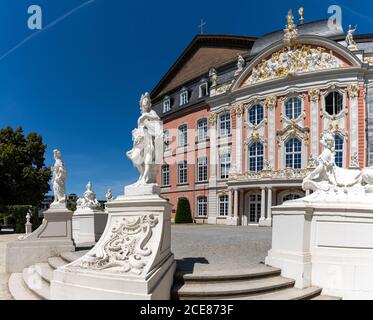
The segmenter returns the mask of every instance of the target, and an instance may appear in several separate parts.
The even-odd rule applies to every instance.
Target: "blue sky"
[[[123,192],[123,186],[137,179],[137,173],[124,153],[131,148],[131,132],[139,114],[138,99],[145,90],[150,92],[187,45],[199,31],[198,26],[201,18],[206,19],[205,33],[249,35],[258,36],[284,27],[286,11],[291,7],[296,11],[299,6],[305,7],[305,22],[327,18],[327,7],[332,4],[339,4],[343,11],[342,22],[346,31],[348,24],[358,24],[358,33],[373,33],[373,15],[369,16],[373,9],[373,4],[367,1],[252,1],[233,0],[228,2],[215,0],[159,1],[92,0],[85,6],[49,27],[45,27],[87,1],[83,0],[0,0],[0,128],[9,125],[15,127],[22,126],[26,132],[35,131],[42,135],[47,146],[46,165],[53,164],[52,151],[55,147],[61,150],[68,170],[67,192],[82,195],[87,181],[91,180],[99,198],[103,200],[106,188],[111,187],[115,195]],[[32,4],[41,5],[44,31],[37,33],[27,28],[28,8]],[[30,40],[17,47],[20,42],[30,36]]]

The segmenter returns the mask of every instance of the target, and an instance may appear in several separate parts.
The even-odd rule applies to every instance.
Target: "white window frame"
[[[285,166],[285,168],[300,169],[302,168],[303,162],[303,146],[302,139],[301,139],[298,137],[293,137],[284,142],[285,162],[284,160]],[[301,150],[299,151],[294,152],[294,150],[291,151],[293,152],[287,152],[286,149],[286,144],[292,140],[293,139],[297,140],[300,142]],[[294,164],[295,154],[300,154],[300,167],[298,168],[294,168]],[[287,166],[287,162],[286,159],[288,154],[292,154],[292,166],[290,167]]]
[[[199,98],[206,97],[209,95],[208,84],[209,83],[205,82],[199,85]],[[203,94],[203,86],[205,89],[205,93],[207,94]]]
[[[178,184],[180,185],[187,184],[188,182],[188,167],[187,162],[188,161],[184,160],[178,163]]]
[[[219,212],[218,212],[220,217],[227,217],[229,214],[229,196],[227,195],[220,195],[219,198]]]
[[[289,96],[291,97],[287,97],[283,104],[283,110],[284,114],[287,119],[295,121],[301,117],[304,109],[303,104],[303,100],[301,97],[297,96]],[[298,116],[296,117],[294,117],[294,99],[297,99],[300,103],[300,112]],[[286,108],[288,101],[289,103],[291,99],[292,100],[291,111],[292,114],[290,115],[293,117],[289,117],[286,113]]]
[[[224,152],[226,153],[222,153],[219,158],[219,176],[221,180],[225,180],[228,179],[229,175],[230,168],[231,164],[231,153],[229,152]],[[228,161],[226,160],[229,159]],[[224,172],[224,176],[223,174]]]
[[[188,145],[188,128],[186,124],[183,124],[178,127],[178,146],[180,147],[184,147]],[[185,131],[186,132],[182,131],[185,127]]]
[[[161,170],[161,182],[162,186],[169,186],[170,184],[170,166],[167,164],[163,164]],[[167,168],[167,171],[163,170],[166,168]],[[167,179],[167,183],[165,183],[166,181]]]
[[[171,111],[171,102],[170,98],[165,98],[163,102],[163,113],[166,113]]]
[[[208,180],[208,160],[206,156],[202,156],[204,157],[199,157],[197,160],[197,182],[207,182]]]
[[[208,213],[208,201],[207,196],[198,196],[197,199],[197,216],[200,217],[207,217]]]
[[[207,141],[208,135],[208,123],[207,118],[202,118],[197,121],[197,142],[203,142]],[[200,127],[200,125],[203,121],[204,125]]]
[[[225,112],[227,113],[224,113],[219,116],[219,122],[220,136],[223,137],[228,136],[231,134],[232,128],[232,121],[230,112]],[[223,125],[224,123],[224,127],[223,129]]]
[[[185,89],[180,92],[180,106],[182,106],[188,104],[189,100],[188,94],[188,90]]]

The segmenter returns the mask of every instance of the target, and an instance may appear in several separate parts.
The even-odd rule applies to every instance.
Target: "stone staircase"
[[[223,273],[219,272],[194,274],[178,272],[175,275],[174,285],[172,291],[172,299],[189,300],[187,299],[201,300],[205,299],[250,300],[339,300],[339,298],[321,295],[321,288],[313,287],[307,288],[302,290],[294,288],[294,280],[284,278],[280,276],[280,269],[272,268],[264,265],[260,265],[256,268],[248,271]],[[82,250],[80,251],[63,253],[58,257],[50,257],[47,262],[39,263],[24,269],[22,273],[14,273],[10,276],[8,285],[10,292],[14,299],[19,300],[48,300],[50,296],[50,283],[53,276],[53,270],[73,261],[85,254],[89,250]]]
[[[59,257],[50,257],[47,262],[38,263],[34,265],[24,269],[22,273],[12,273],[9,279],[8,286],[11,294],[15,300],[48,300],[50,296],[50,284],[53,274],[54,269],[67,264],[77,259],[89,251],[87,250],[83,250],[79,251],[62,253]]]
[[[295,281],[280,276],[282,270],[263,265],[260,265],[256,268],[240,272],[236,271],[225,273],[220,272],[200,274],[189,274],[178,272],[175,275],[175,280],[172,292],[172,298],[182,300],[199,300],[208,299],[217,300],[221,299],[226,300],[340,300],[340,298],[321,295],[322,288],[312,287],[301,289],[294,288]]]

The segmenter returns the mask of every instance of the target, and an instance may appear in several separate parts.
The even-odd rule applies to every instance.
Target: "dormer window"
[[[180,94],[180,106],[182,106],[188,103],[188,92],[186,88],[183,88]]]
[[[205,97],[208,96],[208,86],[207,81],[205,81],[199,85],[199,98]]]
[[[169,97],[167,95],[164,99],[163,104],[163,113],[165,113],[171,111],[171,101]]]

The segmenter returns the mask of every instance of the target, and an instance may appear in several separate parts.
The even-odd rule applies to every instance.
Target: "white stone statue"
[[[345,41],[346,41],[347,47],[348,49],[353,51],[356,50],[357,50],[356,43],[353,37],[354,32],[357,30],[357,26],[354,27],[354,28],[350,25],[349,24],[349,29],[347,33]]]
[[[149,93],[146,93],[141,96],[140,104],[141,110],[141,115],[138,120],[138,127],[132,131],[133,141],[133,148],[129,151],[127,153],[128,158],[131,159],[134,165],[140,173],[140,176],[138,180],[133,186],[156,183],[156,179],[157,171],[163,157],[163,124],[159,117],[154,110],[151,109],[152,106]]]
[[[331,132],[327,132],[322,135],[320,144],[325,148],[317,160],[318,163],[316,167],[308,176],[304,178],[302,186],[304,190],[311,190],[315,192],[327,192],[330,190],[334,190],[336,194],[341,190],[346,194],[351,193],[363,195],[373,193],[373,167],[367,167],[360,171],[359,169],[346,169],[338,167],[335,163],[334,136]]]
[[[215,68],[211,68],[209,71],[209,76],[211,83],[211,87],[215,87],[217,84],[218,76],[217,72]]]
[[[240,55],[238,55],[237,60],[237,71],[236,69],[235,75],[238,75],[243,69],[246,63],[244,58]]]
[[[53,183],[54,201],[51,205],[56,205],[63,204],[66,202],[65,191],[65,187],[67,172],[63,161],[61,158],[61,153],[59,150],[55,149],[53,152],[55,161],[54,167],[53,165],[51,169],[53,173]]]
[[[109,188],[106,193],[106,195],[105,195],[108,202],[113,200],[113,196],[111,188]]]
[[[89,183],[86,186],[86,190],[84,193],[84,194],[83,198],[79,198],[77,201],[77,208],[80,209],[98,209],[100,205],[101,204],[97,201],[95,192],[93,192],[91,182],[87,182]]]

